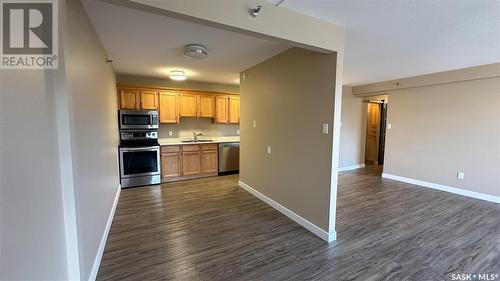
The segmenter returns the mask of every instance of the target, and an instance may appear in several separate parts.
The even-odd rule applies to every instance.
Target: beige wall
[[[117,152],[119,141],[118,137],[115,75],[111,64],[106,64],[104,60],[106,54],[79,0],[67,0],[67,6],[66,71],[67,87],[70,97],[71,139],[76,207],[80,272],[81,280],[88,280],[100,245],[119,185],[118,162],[118,156]]]
[[[58,146],[55,107],[56,94],[54,90],[56,82],[56,71],[46,70],[1,70],[0,71],[0,241],[0,280],[67,280],[66,253],[63,206],[59,176]]]
[[[392,124],[392,129],[387,131],[386,150],[384,173],[431,182],[496,196],[500,195],[500,79],[497,77],[399,90],[389,91],[390,101],[388,112],[388,124]],[[465,172],[465,180],[456,180],[456,175],[459,170]]]
[[[366,103],[363,103],[363,98],[352,96],[352,87],[343,86],[342,97],[342,106],[341,119],[342,123],[340,139],[340,156],[339,167],[347,167],[362,164],[364,163],[365,147],[366,117],[367,119],[366,110]]]
[[[333,133],[322,134],[322,123],[333,124],[336,56],[323,54],[298,48],[293,48],[247,70],[248,79],[240,79],[241,101],[241,125],[240,180],[326,231],[329,231],[330,194]],[[266,148],[269,144],[272,148],[272,155],[266,154]],[[256,121],[256,128],[252,127],[252,120]]]
[[[104,51],[78,0],[59,1],[59,70],[0,70],[0,194],[0,280],[88,280],[106,224],[118,186],[116,90],[112,66],[104,64]]]
[[[167,77],[163,78],[159,78],[139,76],[123,74],[117,74],[116,79],[118,84],[126,84],[135,86],[158,87],[164,87],[178,89],[198,90],[205,91],[216,91],[230,93],[239,93],[239,85],[234,85],[211,83],[185,80],[187,81],[173,81]]]

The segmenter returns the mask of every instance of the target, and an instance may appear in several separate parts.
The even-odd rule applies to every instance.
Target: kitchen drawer
[[[203,151],[210,150],[215,150],[217,149],[217,145],[216,143],[212,143],[210,144],[202,144],[202,149]]]
[[[198,151],[200,150],[200,145],[196,144],[197,145],[184,145],[182,146],[182,150],[183,152]]]
[[[176,153],[180,151],[180,146],[161,146],[161,152],[162,154],[167,153]]]

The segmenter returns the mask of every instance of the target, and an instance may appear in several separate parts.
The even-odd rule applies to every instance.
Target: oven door
[[[158,111],[136,110],[120,110],[119,115],[120,125],[120,129],[158,129]]]
[[[160,146],[151,146],[149,147],[125,147],[120,148],[120,166],[121,178],[124,179],[134,177],[149,176],[160,175]]]

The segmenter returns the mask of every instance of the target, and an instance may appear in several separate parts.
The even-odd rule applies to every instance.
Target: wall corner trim
[[[365,164],[364,163],[362,164],[358,164],[350,166],[340,167],[339,167],[338,171],[341,172],[347,171],[354,170],[362,168],[365,168]]]
[[[105,229],[102,237],[100,243],[95,259],[93,265],[92,270],[89,277],[88,281],[95,281],[98,273],[99,268],[104,251],[107,240],[113,220],[116,209],[119,199],[121,191],[121,184],[119,184],[118,189],[115,196],[111,211],[109,215]]]
[[[327,242],[331,242],[336,240],[336,232],[329,233],[297,214],[295,213],[256,190],[249,185],[241,181],[238,181],[238,185],[253,195],[269,205],[281,213],[305,228],[314,234]]]
[[[459,188],[448,186],[430,182],[394,175],[386,173],[382,173],[382,178],[385,178],[398,181],[416,185],[430,188],[438,190],[456,194],[468,197],[487,201],[495,203],[500,204],[500,197],[486,194],[467,190]]]

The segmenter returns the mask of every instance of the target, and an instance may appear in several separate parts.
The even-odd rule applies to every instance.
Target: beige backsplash
[[[193,131],[203,133],[204,136],[238,136],[239,125],[232,125],[216,124],[212,123],[211,118],[201,118],[181,117],[180,124],[160,124],[159,131],[159,138],[168,138],[193,137]],[[169,136],[169,131],[172,131],[173,136]]]

